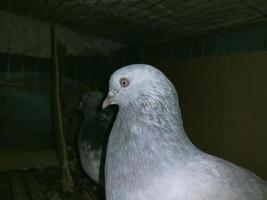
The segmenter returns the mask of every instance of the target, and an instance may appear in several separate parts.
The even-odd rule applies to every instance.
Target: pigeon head
[[[90,115],[90,114],[95,115],[97,112],[103,98],[103,94],[101,92],[97,91],[89,91],[84,94],[81,99],[78,106],[78,109],[82,111],[85,116]]]
[[[132,64],[134,65],[129,65],[121,68],[114,72],[111,76],[109,82],[109,92],[107,96],[102,105],[103,109],[109,106],[109,105],[116,104],[120,107],[125,107],[130,103],[134,103],[138,100],[142,100],[143,96],[148,96],[152,98],[157,98],[158,100],[163,99],[167,97],[172,97],[176,99],[177,95],[173,85],[161,71],[149,65],[141,64]]]

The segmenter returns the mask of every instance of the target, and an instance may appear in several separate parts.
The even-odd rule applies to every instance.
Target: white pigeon
[[[151,66],[143,64],[137,64],[124,67],[114,72],[111,77],[109,83],[109,92],[107,97],[103,103],[103,109],[111,104],[115,104],[119,105],[119,110],[109,138],[106,158],[105,175],[106,196],[107,200],[267,200],[267,183],[251,172],[234,164],[227,161],[205,153],[194,146],[187,136],[184,130],[178,101],[178,97],[174,86],[162,72]]]

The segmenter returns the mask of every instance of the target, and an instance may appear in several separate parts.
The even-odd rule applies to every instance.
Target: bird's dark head
[[[100,106],[101,102],[103,98],[103,94],[101,92],[97,91],[91,91],[87,92],[82,96],[78,106],[78,108],[81,112],[82,111],[85,116],[91,113],[96,113]]]
[[[133,64],[121,68],[116,71],[111,75],[109,83],[109,92],[106,98],[103,103],[102,107],[105,108],[112,104],[116,104],[120,107],[126,107],[129,103],[133,103],[138,100],[142,101],[142,98],[148,98],[153,101],[162,100],[166,98],[172,100],[177,101],[177,96],[176,91],[173,85],[163,73],[159,70],[152,66],[144,64]]]

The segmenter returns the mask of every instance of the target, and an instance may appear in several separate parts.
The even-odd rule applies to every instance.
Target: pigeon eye
[[[84,100],[86,102],[87,102],[91,99],[89,97],[85,97]]]
[[[127,87],[129,84],[129,80],[125,78],[121,78],[120,81],[120,85],[123,87]]]

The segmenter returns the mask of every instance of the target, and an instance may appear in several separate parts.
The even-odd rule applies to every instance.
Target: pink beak
[[[103,102],[102,105],[102,109],[105,109],[106,108],[111,104],[112,98],[110,95],[107,95],[107,96]]]

